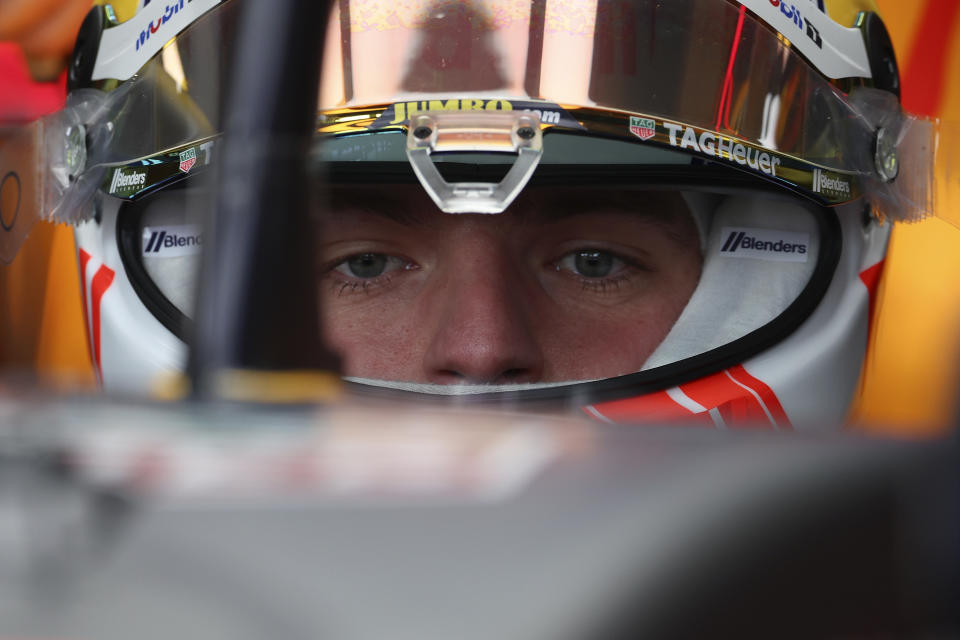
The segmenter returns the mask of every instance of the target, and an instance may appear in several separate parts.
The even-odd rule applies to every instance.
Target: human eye
[[[557,270],[565,270],[583,278],[592,279],[603,279],[622,272],[627,265],[623,260],[611,252],[597,249],[579,249],[563,256],[557,263]]]
[[[578,286],[581,290],[603,294],[618,292],[623,293],[634,290],[639,281],[635,282],[633,278],[649,270],[640,259],[635,259],[622,253],[603,248],[593,247],[578,247],[565,253],[553,263],[556,272],[567,282]]]
[[[339,295],[351,293],[358,291],[368,292],[372,287],[387,285],[396,271],[413,269],[414,265],[399,257],[383,253],[373,252],[364,252],[349,256],[334,263],[328,270],[328,274],[332,282],[332,289]]]
[[[334,270],[344,275],[363,280],[373,279],[404,267],[406,263],[399,258],[381,253],[361,253],[349,257],[335,266]]]

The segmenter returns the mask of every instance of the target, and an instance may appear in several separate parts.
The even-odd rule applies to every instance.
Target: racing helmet
[[[898,73],[890,40],[871,3],[815,0],[534,0],[418,1],[403,3],[351,0],[334,3],[326,34],[312,169],[324,204],[317,209],[317,279],[323,303],[323,333],[344,362],[344,377],[358,393],[447,398],[460,402],[563,403],[604,421],[682,420],[711,425],[756,424],[778,429],[841,422],[856,391],[867,344],[873,302],[893,221],[917,218],[929,211],[929,130],[900,111]],[[161,375],[184,370],[203,234],[201,223],[221,142],[220,110],[243,0],[142,0],[133,16],[121,22],[110,6],[95,7],[83,27],[71,69],[71,105],[86,130],[86,171],[69,185],[93,193],[60,219],[73,220],[94,367],[106,390],[148,392]]]

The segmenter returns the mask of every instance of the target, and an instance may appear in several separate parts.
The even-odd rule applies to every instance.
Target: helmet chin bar
[[[410,121],[407,137],[407,154],[410,164],[423,187],[440,209],[445,213],[458,214],[462,213],[499,214],[507,208],[527,183],[540,161],[542,153],[542,136],[539,117],[532,112],[451,112],[437,111],[417,114]],[[477,182],[463,182],[449,183],[443,178],[431,158],[434,152],[473,152],[511,154],[516,156],[511,168],[499,183]]]

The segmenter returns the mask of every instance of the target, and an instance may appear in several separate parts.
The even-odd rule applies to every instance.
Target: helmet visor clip
[[[408,159],[420,183],[440,209],[446,213],[457,214],[462,213],[499,214],[505,210],[528,182],[539,162],[542,154],[542,133],[538,114],[529,112],[453,112],[434,111],[416,114],[409,123],[406,149]],[[512,166],[500,182],[446,182],[431,157],[435,153],[461,153],[502,154],[515,156]]]

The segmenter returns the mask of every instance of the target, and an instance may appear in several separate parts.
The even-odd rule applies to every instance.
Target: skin
[[[326,340],[342,355],[345,375],[388,380],[441,384],[503,384],[597,379],[637,371],[672,327],[698,283],[702,264],[697,230],[679,194],[640,192],[613,197],[604,192],[552,189],[546,194],[528,190],[501,215],[442,214],[418,186],[391,186],[338,191],[321,222],[319,273]]]

